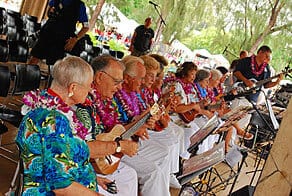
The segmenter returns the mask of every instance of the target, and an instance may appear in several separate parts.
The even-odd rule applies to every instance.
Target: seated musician
[[[159,196],[170,195],[169,190],[169,149],[165,146],[150,138],[149,140],[139,141],[139,150],[137,156],[130,157],[124,156],[121,160],[136,169],[138,175],[141,194],[147,196],[157,195]],[[114,95],[120,108],[121,118],[122,122],[125,124],[131,123],[131,121],[138,122],[140,121],[139,116],[147,111],[147,105],[143,100],[140,93],[140,86],[145,77],[146,73],[144,62],[141,58],[132,56],[125,56],[122,61],[125,65],[126,68],[124,72],[124,81],[120,90]],[[154,128],[154,122],[149,128]],[[145,137],[149,137],[147,131]]]
[[[178,105],[175,107],[174,112],[171,116],[171,119],[178,125],[184,129],[184,146],[185,152],[180,154],[181,158],[187,159],[191,156],[187,151],[190,145],[190,137],[200,128],[196,124],[192,122],[192,120],[186,122],[180,119],[180,118],[177,114],[181,113],[182,114],[192,110],[193,120],[195,115],[201,111],[200,106],[196,103],[194,98],[195,92],[194,85],[193,87],[193,82],[195,78],[197,70],[197,66],[191,62],[184,62],[181,66],[177,71],[175,75],[176,77],[171,78],[167,78],[164,82],[166,84],[163,90],[164,93],[169,91],[170,88],[174,87],[175,94],[179,94],[180,98]]]
[[[173,107],[174,105],[172,100],[174,97],[162,100],[161,93],[161,89],[163,81],[163,75],[164,77],[163,68],[164,68],[163,63],[167,65],[167,61],[164,57],[157,54],[152,54],[148,56],[140,56],[144,61],[144,65],[146,68],[146,77],[142,85],[141,89],[142,93],[142,97],[146,97],[146,95],[151,95],[145,100],[146,104],[150,104],[157,101],[162,108],[163,113],[158,120],[155,125],[154,130],[149,131],[150,138],[168,147],[170,154],[170,186],[174,188],[181,188],[181,186],[176,178],[174,174],[175,173],[179,172],[179,158],[180,144],[177,138],[181,138],[183,144],[184,134],[182,128],[181,128],[170,121],[170,117],[168,113],[171,106]],[[158,61],[158,68],[157,74],[154,81],[151,80],[151,77],[147,77],[148,73],[152,73],[154,62],[157,63]]]
[[[123,81],[123,75],[124,65],[109,55],[103,55],[93,59],[92,64],[91,62],[94,72],[93,89],[91,90],[86,103],[77,107],[77,116],[84,125],[84,126],[90,130],[90,134],[86,135],[86,139],[90,150],[90,157],[92,158],[103,157],[114,154],[117,152],[121,152],[129,156],[133,156],[137,153],[138,147],[137,143],[129,140],[113,141],[109,141],[101,137],[103,133],[111,130],[115,125],[120,123],[119,119],[119,114],[117,105],[113,99],[113,95],[121,85]],[[136,196],[138,192],[137,187],[138,187],[137,174],[135,170],[122,162],[120,162],[118,168],[114,173],[107,175],[99,175],[97,176],[105,177],[115,182],[118,190],[118,195]],[[110,193],[100,188],[101,193],[105,195],[111,195]],[[102,173],[104,171],[98,171]]]
[[[220,105],[220,107],[212,107],[215,108],[217,109],[213,110],[218,112],[219,116],[221,116],[230,111],[221,95],[219,95],[223,93],[223,89],[221,89],[221,78],[224,77],[220,71],[215,69],[211,69],[213,70],[210,70],[210,75],[208,88],[207,90],[208,94],[208,98],[209,98],[211,102],[211,106]],[[245,137],[245,139],[252,139],[253,135],[250,133],[246,132],[242,129],[239,126],[237,122],[236,122],[231,125],[225,129],[221,129],[222,132],[223,130],[226,134],[225,135],[225,152],[228,152],[229,148],[229,147],[233,145],[235,140],[235,136],[237,135],[240,137]]]
[[[238,65],[235,67],[234,74],[238,80],[240,83],[240,81],[244,83],[247,87],[253,87],[255,83],[256,82],[250,79],[255,79],[256,81],[260,81],[269,78],[271,74],[269,63],[271,59],[271,55],[272,51],[268,46],[262,46],[257,50],[257,55],[253,55],[250,57],[245,58],[238,61]],[[275,82],[270,81],[263,85],[266,88],[270,88],[276,85],[282,80],[284,74],[280,74],[278,78]],[[260,91],[261,86],[259,86],[258,90],[254,93],[246,97],[251,101],[257,103]]]
[[[165,109],[165,113],[167,114],[166,119],[168,125],[171,129],[178,139],[179,145],[179,153],[180,155],[184,153],[185,152],[184,143],[184,130],[173,122],[167,119],[171,117],[167,113],[168,111],[169,113],[173,112],[177,105],[180,101],[180,97],[174,93],[174,87],[168,86],[172,89],[168,89],[168,93],[162,94],[162,86],[165,85],[163,80],[164,78],[164,71],[163,73],[164,67],[168,66],[168,62],[165,57],[162,56],[157,54],[151,54],[150,56],[160,63],[160,71],[157,75],[156,79],[152,85],[152,88],[154,92],[154,100],[155,98],[158,100],[159,104],[164,104]],[[162,121],[164,119],[160,119],[162,123]]]
[[[72,108],[73,104],[83,103],[85,100],[91,85],[93,77],[93,71],[90,65],[80,58],[76,57],[67,57],[55,63],[53,73],[53,79],[51,87],[47,90],[39,90],[28,92],[23,98],[24,104],[21,111],[25,115],[19,127],[16,141],[19,147],[24,167],[23,188],[21,195],[73,195],[80,196],[85,195],[89,196],[94,195],[99,195],[96,176],[92,166],[88,161],[91,151],[83,140],[81,139],[80,130],[88,131],[76,118],[76,115]]]

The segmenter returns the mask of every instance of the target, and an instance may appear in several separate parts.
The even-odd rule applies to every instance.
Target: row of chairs
[[[0,34],[5,35],[7,35],[7,39],[10,40],[27,39],[27,37],[37,32],[41,28],[41,24],[37,22],[37,17],[26,14],[22,16],[19,12],[17,12],[7,9],[0,7]]]
[[[0,62],[14,61],[17,62],[26,62],[29,54],[29,42],[30,44],[41,27],[41,24],[37,22],[37,17],[28,15],[26,13],[23,17],[19,12],[17,12],[0,7],[0,34],[2,38],[0,41]]]
[[[20,111],[12,109],[8,107],[9,104],[8,101],[14,100],[10,98],[13,98],[17,93],[21,93],[39,88],[41,79],[41,74],[40,67],[37,65],[17,64],[12,67],[15,67],[14,71],[11,72],[10,65],[6,65],[0,64],[0,96],[4,98],[4,105],[1,105],[0,110],[0,117],[1,121],[8,122],[17,127],[18,127],[22,118]],[[0,130],[0,148],[2,152],[4,151],[9,153],[13,153],[10,150],[5,148],[1,145],[2,141],[2,135],[7,129],[5,131],[5,124],[2,125],[3,130]],[[5,158],[11,161],[15,162],[16,161],[9,157],[4,154],[0,154],[0,156]],[[14,83],[11,85],[11,81]]]

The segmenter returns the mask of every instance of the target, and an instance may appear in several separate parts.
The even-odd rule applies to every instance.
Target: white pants
[[[149,134],[150,138],[167,147],[169,152],[170,160],[169,165],[170,163],[170,173],[177,173],[179,170],[179,145],[177,137],[174,133],[171,127],[166,127],[166,128],[159,132],[151,131],[149,131]]]
[[[97,174],[97,176],[105,177],[106,178],[111,180],[112,182],[114,179],[118,190],[118,194],[112,194],[103,189],[101,186],[98,186],[99,190],[100,193],[106,196],[137,196],[138,194],[138,180],[136,171],[134,169],[122,162],[121,161],[118,168],[113,174],[107,175],[103,175]]]
[[[194,122],[188,123],[190,124],[186,124],[176,115],[171,116],[171,118],[173,121],[174,122],[184,130],[184,147],[185,151],[179,155],[184,159],[189,159],[189,158],[191,154],[186,150],[190,147],[191,142],[190,141],[191,136],[196,133],[199,129],[199,128]]]
[[[170,170],[169,159],[169,153],[168,147],[160,144],[152,139],[143,141],[139,141],[139,149],[138,154],[132,157],[127,156],[123,156],[122,161],[136,170],[138,176],[138,180],[140,187],[141,194],[144,196],[170,196],[169,187]]]
[[[179,154],[180,156],[186,151],[184,143],[185,138],[184,137],[184,129],[176,124],[174,122],[170,121],[168,126],[172,131],[177,138],[179,145]]]

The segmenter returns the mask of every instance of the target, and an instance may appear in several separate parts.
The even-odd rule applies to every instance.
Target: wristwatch
[[[122,148],[121,148],[119,140],[115,140],[115,141],[117,145],[115,152],[117,153],[121,152]]]

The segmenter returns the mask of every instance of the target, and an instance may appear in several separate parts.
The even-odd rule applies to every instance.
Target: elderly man
[[[135,169],[138,175],[142,196],[150,196],[154,195],[161,196],[169,195],[169,161],[169,151],[168,147],[152,139],[139,142],[139,150],[137,156],[129,157],[124,156],[122,160]],[[140,58],[132,56],[127,56],[121,61],[125,63],[126,68],[124,72],[124,82],[121,89],[115,94],[115,96],[119,105],[123,123],[128,123],[137,118],[141,113],[147,109],[147,106],[143,100],[140,93],[140,86],[146,75],[146,71],[143,60]],[[153,126],[147,127],[152,129],[155,127]],[[148,137],[148,133],[147,133],[145,137]]]
[[[92,65],[94,72],[93,88],[85,104],[77,106],[77,115],[81,122],[90,130],[86,137],[90,151],[94,156],[91,157],[103,157],[120,152],[129,156],[136,154],[138,146],[136,142],[128,140],[114,141],[107,141],[101,138],[101,133],[108,132],[117,124],[119,124],[119,114],[117,106],[113,98],[113,94],[117,91],[123,81],[123,74],[124,66],[120,62],[108,55],[104,55],[96,58],[92,61]],[[116,171],[109,175],[98,175],[104,177],[116,182],[117,188],[117,195],[134,196],[138,193],[137,186],[138,188],[137,175],[134,169],[125,164],[120,162]],[[100,192],[105,195],[111,195],[110,193],[100,188]],[[98,172],[104,172],[103,170]]]

